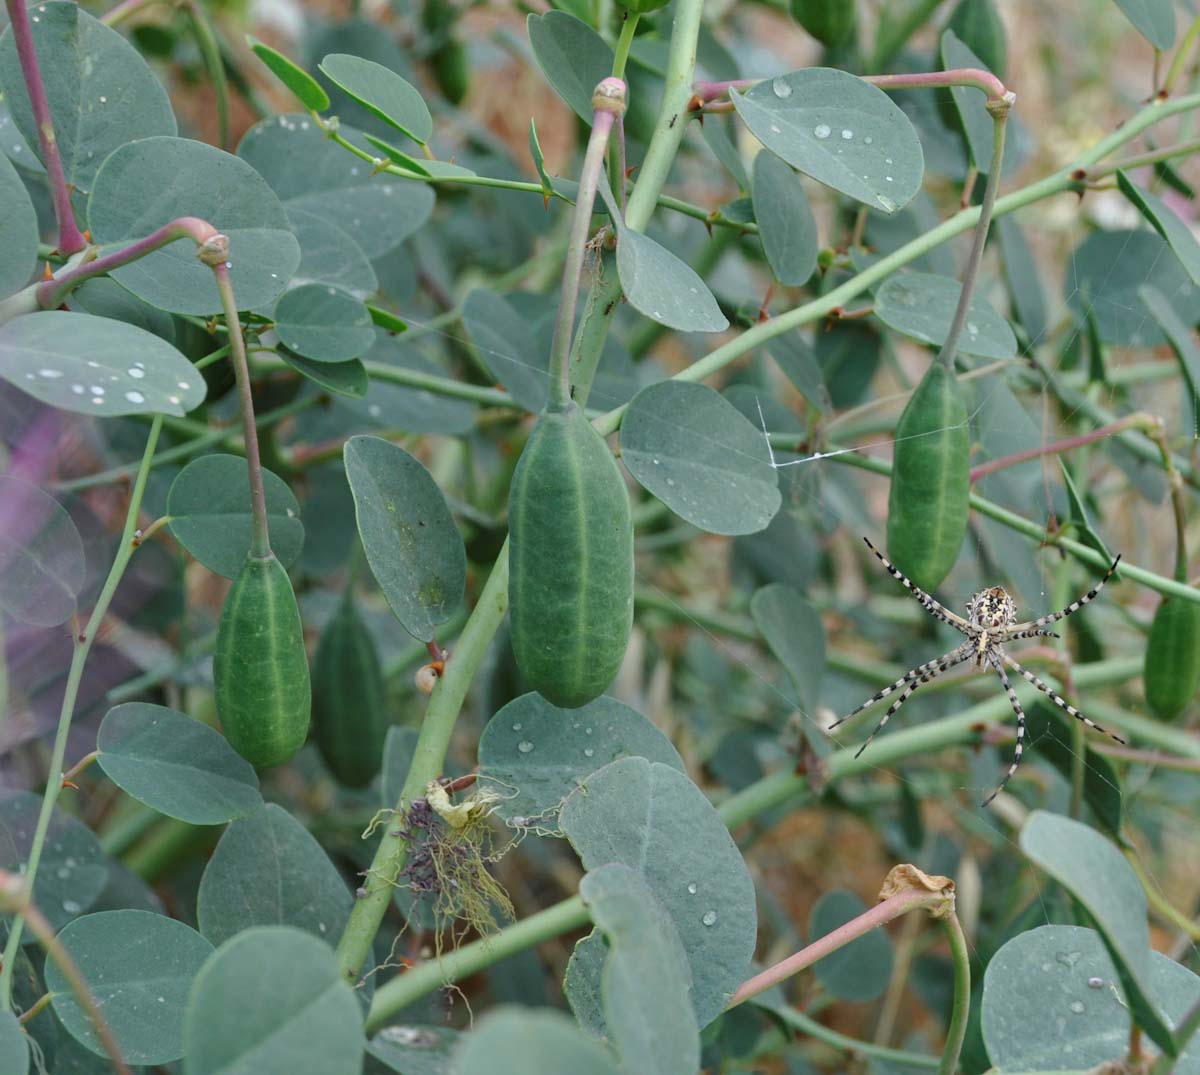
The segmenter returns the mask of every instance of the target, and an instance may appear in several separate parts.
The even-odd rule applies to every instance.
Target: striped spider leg
[[[970,624],[962,617],[955,614],[937,601],[933,597],[917,586],[901,572],[864,536],[863,539],[867,546],[881,562],[887,571],[915,596],[918,601],[927,612],[935,618],[952,626],[964,633],[970,635]]]
[[[1048,625],[1069,616],[1096,598],[1107,582],[1115,572],[1121,560],[1121,555],[1117,555],[1107,572],[1099,582],[1083,596],[1059,611],[1030,621],[1012,624],[1002,631],[998,641],[1004,642],[1038,636],[1051,637],[1059,637],[1053,633],[1044,630]]]
[[[901,695],[887,710],[878,725],[856,753],[857,758],[921,683],[926,683],[958,664],[970,660],[978,670],[990,669],[998,675],[1017,720],[1017,739],[1013,761],[998,786],[980,805],[987,806],[1007,784],[1020,765],[1024,748],[1026,717],[1005,668],[1013,669],[1067,713],[1087,726],[1124,744],[1125,740],[1099,726],[1067,702],[1048,685],[1005,652],[1004,643],[1034,637],[1059,637],[1047,626],[1070,615],[1094,599],[1116,570],[1120,560],[1118,556],[1102,579],[1085,595],[1058,612],[1029,621],[1017,622],[1015,603],[1003,587],[993,587],[974,594],[967,605],[968,619],[955,615],[910,581],[865,538],[866,543],[893,577],[902,583],[932,616],[961,632],[967,640],[943,656],[913,669],[831,726],[831,730],[858,713],[899,690]]]
[[[975,648],[974,643],[966,642],[937,659],[926,663],[908,672],[898,680],[873,696],[851,713],[841,718],[830,726],[830,731],[898,690],[902,690],[898,699],[891,704],[875,728],[859,748],[854,757],[859,757],[874,738],[921,684],[926,683],[973,656]]]

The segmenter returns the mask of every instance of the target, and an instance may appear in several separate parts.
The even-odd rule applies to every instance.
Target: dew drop
[[[692,895],[696,894],[698,890],[698,885],[694,882],[687,884],[687,892]]]
[[[1087,982],[1088,987],[1094,989],[1102,989],[1105,985],[1105,979],[1098,977],[1090,977]]]
[[[64,865],[59,867],[56,871],[57,878],[61,880],[65,880],[70,877],[71,872],[69,868]]]
[[[129,376],[134,379],[142,379],[145,375],[145,370],[137,367],[132,367],[127,370]]]
[[[177,386],[181,389],[187,391],[190,387],[190,383],[181,381],[177,382]]]
[[[977,337],[979,333],[979,328],[975,323],[968,321],[966,327],[969,334],[972,338]]]
[[[717,913],[713,910],[709,910],[702,915],[701,922],[707,927],[711,927],[716,923],[717,917]]]
[[[107,97],[102,95],[99,98],[100,105],[101,104],[106,104],[107,102]]]
[[[517,750],[525,755],[529,753],[534,749],[534,744],[528,740],[523,740],[518,743]]]
[[[84,394],[85,390],[84,386],[81,384],[74,384],[71,386],[71,390],[75,395],[80,395]]]
[[[101,386],[91,386],[90,390],[93,395],[99,397],[105,395],[105,389]]]
[[[512,731],[518,731],[522,730],[523,726],[522,722],[514,722],[512,725]]]
[[[62,371],[47,368],[43,368],[38,370],[38,374],[44,378],[51,379],[56,379],[62,376]]]
[[[773,80],[772,87],[775,96],[781,99],[787,99],[793,94],[793,88],[789,82],[781,77]]]
[[[1075,1014],[1083,1014],[1086,1010],[1084,1003],[1078,1000],[1070,1002],[1068,1006],[1070,1011]]]
[[[65,913],[73,915],[79,913],[82,909],[80,904],[73,900],[68,899],[63,901],[62,905],[62,909]]]
[[[583,751],[585,757],[589,758],[593,757],[595,752],[594,749],[589,747]]]
[[[125,393],[125,399],[129,402],[135,404],[140,404],[145,402],[145,398],[143,394],[135,390],[130,390]]]
[[[841,136],[843,140],[851,140],[853,137],[853,131],[849,129],[843,129],[841,132]]]
[[[819,124],[813,129],[814,136],[818,139],[823,140],[828,138],[831,133],[831,128],[826,124]]]
[[[863,138],[864,143],[868,145],[872,144],[873,140],[871,136],[868,135]]]

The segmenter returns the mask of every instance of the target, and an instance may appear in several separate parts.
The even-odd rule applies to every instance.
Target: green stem
[[[882,1046],[848,1036],[824,1026],[806,1014],[788,1006],[772,1006],[769,1011],[794,1029],[854,1055],[866,1056],[908,1067],[936,1069],[939,1063],[937,1058]]]
[[[372,1032],[408,1005],[447,982],[478,971],[554,935],[548,927],[557,922],[559,934],[587,923],[587,911],[576,896],[440,958],[416,967],[377,989],[366,1026]],[[1007,697],[1001,693],[951,716],[894,732],[874,742],[869,756],[856,757],[857,746],[838,749],[823,760],[823,773],[830,783],[866,774],[914,757],[926,758],[943,749],[979,742],[980,730],[1012,717]],[[732,829],[804,793],[809,787],[808,777],[789,768],[773,772],[722,802],[717,810],[724,823]],[[1096,687],[1123,682],[1141,674],[1143,663],[1141,655],[1079,666],[1073,676],[1078,687]]]
[[[938,1070],[939,1075],[953,1075],[957,1071],[959,1059],[966,1034],[970,1011],[971,983],[970,956],[965,936],[955,911],[951,909],[940,921],[949,943],[954,975],[954,991],[950,1023],[947,1032],[947,1038]]]
[[[87,657],[113,596],[137,545],[135,533],[151,461],[162,424],[161,416],[156,416],[151,427],[128,505],[124,527],[113,563],[85,627],[77,636],[61,705],[57,731],[51,754],[45,790],[24,876],[31,891],[35,881],[55,803],[62,788],[61,774],[77,695]],[[13,973],[21,940],[23,918],[14,919],[4,952],[0,978],[0,1011],[11,1007]]]
[[[1012,94],[997,100],[989,100],[987,107],[992,116],[994,138],[991,162],[968,260],[964,271],[959,298],[951,325],[936,360],[947,370],[953,370],[960,335],[966,322],[993,211],[1001,175],[1008,113],[1012,103]]]
[[[1120,170],[1124,171],[1173,159],[1182,156],[1189,156],[1200,150],[1200,139],[1183,142],[1149,151],[1110,162],[1098,168],[1090,169],[1080,178],[1093,183]]]
[[[594,203],[615,118],[624,111],[626,88],[620,78],[607,78],[597,85],[593,95],[593,123],[580,173],[578,190],[563,270],[559,303],[549,360],[549,404],[554,409],[565,409],[572,400],[569,360],[580,280],[583,268]]]
[[[1167,73],[1160,89],[1161,96],[1169,96],[1191,57],[1192,52],[1198,36],[1200,36],[1200,16],[1196,16],[1179,42]]]
[[[1077,559],[1100,572],[1106,571],[1111,563],[1103,555],[1090,547],[1060,534],[1048,533],[1046,528],[972,492],[969,503],[973,509],[1032,539],[1039,545],[1049,544],[1069,552]],[[1157,574],[1123,560],[1116,574],[1118,578],[1125,578],[1165,595],[1177,596],[1189,601],[1200,603],[1200,591],[1186,584]],[[824,453],[823,457],[831,461],[890,477],[892,470],[891,462],[859,455],[853,448]]]
[[[397,813],[414,800],[424,796],[427,785],[442,774],[446,750],[468,688],[506,612],[508,599],[508,545],[506,540],[477,603],[445,665],[445,669],[429,699],[410,767],[396,807]],[[387,825],[363,885],[365,894],[356,901],[337,948],[340,969],[349,982],[356,982],[393,894],[396,878],[406,859],[408,847],[394,824]]]
[[[615,50],[611,76],[623,80],[629,53],[640,17],[639,13],[634,12],[625,14]]]
[[[228,89],[224,61],[211,23],[202,5],[195,0],[185,0],[183,6],[190,22],[195,36],[197,48],[207,70],[213,86],[217,115],[218,145],[227,151],[230,147],[230,114]]]
[[[961,211],[929,231],[882,258],[846,282],[815,299],[747,330],[676,375],[674,379],[692,382],[704,380],[744,355],[760,348],[770,340],[825,317],[837,306],[844,306],[864,291],[948,240],[970,229],[979,221],[980,207],[972,207]],[[1098,142],[1072,165],[996,200],[993,216],[1004,215],[1060,192],[1079,188],[1074,172],[1097,162],[1156,123],[1177,114],[1200,107],[1200,93],[1164,102],[1156,102],[1144,108],[1113,133]],[[604,435],[617,430],[628,404],[611,411],[594,425]]]
[[[264,484],[247,355],[236,303],[225,259],[229,247],[225,239],[223,253],[219,250],[210,258],[201,257],[213,270],[229,333],[232,361],[238,390],[249,481],[253,522],[249,555],[259,559],[266,559],[272,555]]]

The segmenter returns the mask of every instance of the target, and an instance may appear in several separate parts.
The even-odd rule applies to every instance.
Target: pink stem
[[[181,238],[191,238],[199,246],[217,233],[217,229],[204,220],[193,217],[181,217],[165,225],[149,235],[121,249],[84,263],[59,276],[44,282],[37,287],[37,302],[44,309],[55,309],[62,305],[70,291],[87,280],[139,259],[149,253]]]
[[[983,463],[970,471],[970,482],[973,484],[985,476],[1032,459],[1045,455],[1063,452],[1095,442],[1135,426],[1144,424],[1145,416],[1138,413],[1085,434],[1029,449]]]
[[[23,0],[5,0],[23,77],[37,127],[43,162],[46,166],[59,232],[58,248],[60,253],[69,255],[86,248],[87,242],[76,222],[71,204],[71,189],[67,182],[58,147],[49,106],[36,55],[27,8]]]
[[[944,71],[860,76],[863,80],[883,89],[922,88],[936,88],[954,86],[972,86],[979,89],[987,95],[989,99],[1002,100],[1008,92],[1003,83],[989,71],[975,68],[962,68]],[[695,84],[695,94],[703,104],[725,97],[731,89],[747,89],[764,80],[756,79],[742,79],[727,81],[702,81]]]
[[[794,954],[743,983],[734,994],[727,1007],[732,1008],[778,984],[856,939],[911,910],[937,906],[947,899],[942,893],[910,887],[885,900]]]

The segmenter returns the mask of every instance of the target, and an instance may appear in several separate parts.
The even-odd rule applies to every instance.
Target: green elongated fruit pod
[[[952,371],[935,361],[906,405],[897,426],[890,494],[887,533],[888,552],[895,565],[923,590],[933,590],[946,578],[955,563],[965,536],[969,511],[969,438],[967,409]]]
[[[836,48],[845,44],[852,38],[856,29],[856,5],[850,0],[791,0],[790,6],[793,17],[811,36],[830,48]]]
[[[314,657],[312,691],[314,735],[319,749],[329,769],[340,783],[349,787],[364,787],[379,772],[388,728],[385,682],[374,641],[348,595],[323,631]]]
[[[509,591],[511,640],[517,663],[528,684],[558,707],[577,708],[601,695],[615,677],[626,649],[632,625],[634,564],[631,512],[627,491],[616,461],[604,441],[576,405],[546,411],[540,417],[524,449],[515,472],[509,498]]]
[[[309,672],[298,605],[287,572],[272,553],[265,557],[248,556],[232,585],[222,610],[214,653],[213,667],[218,714],[227,739],[239,754],[258,768],[285,763],[303,746],[308,732],[311,704]]]
[[[1144,667],[1144,687],[1147,702],[1154,716],[1165,721],[1175,720],[1195,701],[1200,690],[1200,605],[1189,601],[1168,597],[1163,600],[1154,617],[1148,639]]]
[[[470,84],[470,67],[466,46],[456,38],[451,38],[438,48],[431,58],[431,62],[437,83],[444,96],[454,105],[460,104],[467,94]]]

